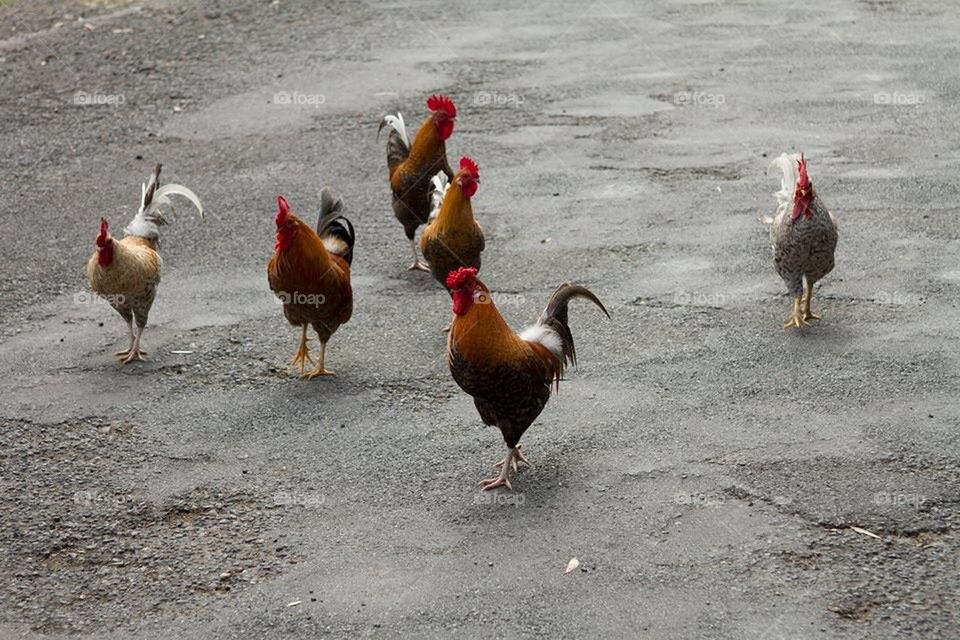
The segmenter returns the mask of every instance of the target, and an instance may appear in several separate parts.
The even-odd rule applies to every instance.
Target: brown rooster
[[[437,188],[434,192],[434,197],[440,196],[442,203],[436,216],[422,232],[420,242],[422,254],[429,262],[430,270],[435,279],[445,286],[448,274],[462,267],[472,267],[479,270],[481,266],[481,253],[486,245],[480,225],[474,220],[471,199],[479,188],[479,168],[470,157],[463,157],[460,161],[460,169],[450,184],[444,182],[442,173],[434,177]]]
[[[453,293],[453,320],[448,338],[448,365],[456,383],[472,397],[483,423],[500,428],[508,449],[506,457],[494,466],[502,468],[500,475],[480,482],[484,489],[489,490],[499,486],[510,488],[509,469],[516,471],[518,462],[530,464],[521,451],[519,442],[524,432],[542,411],[551,393],[551,386],[559,383],[568,362],[576,364],[574,342],[568,323],[568,302],[577,297],[591,301],[610,317],[600,300],[589,290],[579,285],[563,284],[555,291],[536,323],[519,335],[510,329],[493,302],[489,288],[477,278],[475,268],[461,268],[449,274],[446,285]]]
[[[810,320],[819,320],[820,316],[814,314],[810,308],[814,284],[834,268],[835,260],[834,255],[838,239],[837,224],[814,189],[807,172],[807,163],[802,155],[783,153],[771,163],[771,168],[778,165],[783,171],[781,190],[775,194],[778,201],[778,207],[775,217],[763,219],[770,224],[770,238],[776,270],[787,285],[789,293],[794,297],[793,311],[784,328],[808,326]],[[804,296],[804,279],[807,283]]]
[[[407,270],[418,270],[429,271],[429,267],[419,259],[414,238],[416,230],[419,226],[428,222],[431,206],[432,177],[441,172],[451,181],[454,176],[446,157],[446,141],[452,134],[457,112],[455,104],[447,96],[433,95],[427,101],[427,106],[432,113],[420,127],[411,145],[401,113],[383,117],[378,130],[378,137],[384,126],[391,126],[387,144],[387,160],[390,184],[393,196],[392,203],[395,215],[402,225],[411,246],[413,259]]]
[[[334,332],[351,318],[353,307],[353,297],[350,274],[355,237],[353,225],[343,215],[343,204],[341,198],[334,198],[328,187],[321,190],[321,210],[316,231],[294,214],[283,196],[278,196],[278,212],[275,219],[277,230],[275,252],[268,266],[268,281],[271,289],[282,303],[284,314],[290,324],[301,328],[300,345],[291,365],[300,365],[301,377],[309,379],[319,376],[335,375],[325,367],[325,352],[327,343]],[[320,356],[313,371],[305,372],[305,362],[313,362],[309,354],[307,331],[310,325],[317,333],[320,343]]]
[[[159,180],[162,164],[157,164],[149,181],[142,186],[141,203],[138,213],[124,231],[125,237],[119,240],[111,237],[107,220],[101,217],[100,230],[95,242],[96,250],[87,263],[86,270],[92,290],[111,304],[128,324],[128,348],[115,353],[124,365],[138,359],[142,361],[147,352],[140,347],[141,336],[146,325],[161,276],[162,260],[158,252],[160,236],[159,227],[167,223],[161,208],[170,207],[169,195],[181,195],[192,202],[203,218],[204,210],[196,194],[182,185],[172,184],[160,186]]]

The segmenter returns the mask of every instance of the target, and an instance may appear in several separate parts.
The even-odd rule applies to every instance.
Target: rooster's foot
[[[130,353],[131,349],[130,348],[120,351],[114,353],[114,356],[120,360],[124,360]],[[144,356],[149,355],[147,351],[140,348],[138,351],[140,355]]]
[[[146,361],[145,354],[146,356],[146,352],[136,348],[129,351],[125,358],[121,358],[121,364],[128,364],[134,361]]]
[[[313,364],[313,360],[310,358],[309,351],[306,324],[302,328],[301,340],[296,355],[291,361],[290,366],[295,367],[299,364],[301,376],[305,371],[305,365],[307,361]]]
[[[296,355],[290,363],[291,366],[295,367],[299,364],[301,375],[304,374],[306,362],[313,364],[313,361],[310,357],[308,348],[304,345],[298,351]]]
[[[510,458],[510,466],[515,473],[518,471],[518,462],[525,464],[529,467],[533,466],[522,452],[520,444],[513,451],[512,455],[510,454],[494,464],[494,468],[502,468],[507,462],[508,458]]]
[[[312,379],[316,377],[327,376],[335,376],[336,373],[323,367],[319,367],[308,373],[303,373],[301,376],[302,379]]]
[[[408,271],[416,271],[416,270],[428,272],[431,270],[428,264],[418,259],[416,259],[409,264],[407,268]]]
[[[803,316],[804,320],[820,320],[822,316],[816,315],[812,312],[811,307],[813,288],[813,284],[807,284],[806,291],[803,300]]]
[[[482,480],[480,484],[484,491],[488,491],[501,486],[505,486],[508,490],[513,490],[507,474],[507,469],[506,469],[498,476],[493,478]]]
[[[798,329],[809,325],[803,315],[799,314],[794,314],[783,326],[784,329],[789,329],[794,327]]]
[[[805,326],[809,326],[809,324],[804,317],[804,314],[801,309],[802,296],[797,295],[794,300],[793,311],[791,316],[783,326],[784,329],[795,327],[799,329]]]

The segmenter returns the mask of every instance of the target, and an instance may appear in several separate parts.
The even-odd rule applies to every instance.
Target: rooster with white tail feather
[[[413,140],[409,139],[402,114],[386,115],[379,124],[378,137],[385,126],[390,128],[387,144],[387,159],[394,214],[403,227],[410,244],[413,258],[407,270],[431,271],[429,266],[419,257],[414,236],[418,227],[428,222],[431,213],[432,195],[437,186],[432,179],[439,173],[443,173],[448,181],[453,179],[454,175],[446,157],[446,142],[453,133],[457,109],[452,100],[448,96],[434,95],[427,100],[427,106],[431,113],[418,130]]]
[[[591,291],[582,286],[566,283],[556,289],[535,324],[518,335],[511,329],[498,311],[489,288],[477,278],[477,269],[461,268],[448,275],[446,284],[452,295],[454,317],[448,337],[447,352],[449,369],[456,383],[472,397],[483,423],[499,428],[508,449],[505,457],[494,466],[502,469],[498,475],[480,482],[487,491],[501,486],[511,489],[510,470],[517,471],[518,463],[530,464],[520,448],[520,439],[544,408],[551,394],[551,387],[559,384],[568,363],[576,365],[576,353],[568,319],[568,302],[577,298],[589,301],[610,317],[604,305]]]
[[[124,231],[125,236],[120,241],[110,236],[108,220],[101,218],[100,231],[96,239],[96,251],[87,264],[86,270],[92,290],[111,304],[127,323],[129,343],[127,348],[115,354],[123,364],[143,359],[147,352],[140,348],[141,337],[160,282],[162,260],[158,252],[161,226],[167,223],[162,208],[173,210],[169,196],[180,195],[189,200],[198,210],[202,219],[204,212],[201,202],[194,192],[182,185],[172,184],[160,186],[159,177],[162,165],[158,163],[148,182],[142,186],[141,204],[138,213]]]
[[[814,189],[807,172],[807,164],[803,155],[783,153],[771,163],[770,168],[779,167],[783,173],[781,190],[775,193],[778,203],[775,218],[764,217],[761,221],[770,224],[770,238],[776,269],[794,298],[792,315],[784,325],[784,329],[805,327],[812,320],[821,319],[810,310],[814,284],[834,268],[835,260],[834,255],[838,239],[837,224]]]

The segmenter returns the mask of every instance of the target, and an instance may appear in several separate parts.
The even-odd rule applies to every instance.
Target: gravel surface
[[[0,638],[218,638],[361,637],[954,638],[960,636],[958,340],[960,333],[958,77],[960,17],[947,1],[772,2],[372,3],[226,0],[22,0],[0,3],[0,484]],[[517,328],[533,320],[558,282],[575,279],[598,293],[614,320],[576,303],[570,311],[580,362],[523,440],[535,468],[519,473],[512,492],[479,493],[477,485],[504,446],[448,375],[441,328],[449,319],[449,298],[427,274],[405,272],[409,247],[390,209],[379,117],[399,108],[414,127],[423,119],[425,95],[448,92],[460,107],[449,155],[475,157],[484,180],[473,206],[487,236],[483,275],[508,321]],[[355,316],[331,340],[327,363],[339,376],[305,383],[286,366],[298,342],[266,285],[277,193],[298,210],[315,213],[324,184],[342,195],[358,235],[354,264]],[[83,271],[102,215],[118,226],[136,212],[140,183],[159,160],[166,178],[194,188],[211,214],[202,223],[184,209],[163,236],[164,276],[144,340],[151,361],[122,368],[109,355],[126,341],[120,316],[90,297]],[[779,180],[764,169],[783,150],[806,152],[812,180],[841,225],[837,268],[823,280],[814,303],[824,320],[800,333],[781,330],[792,304],[774,270],[761,215],[771,213]]]

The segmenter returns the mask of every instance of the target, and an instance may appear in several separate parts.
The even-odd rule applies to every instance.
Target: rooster
[[[300,346],[290,366],[300,365],[301,378],[311,379],[320,376],[332,376],[336,373],[325,368],[326,345],[339,326],[350,320],[353,308],[353,296],[350,274],[355,236],[353,225],[343,215],[343,200],[334,197],[329,188],[321,190],[321,208],[316,231],[291,211],[289,204],[283,196],[278,196],[278,212],[275,219],[277,230],[275,252],[268,266],[268,280],[270,288],[282,303],[284,314],[290,324],[301,328]],[[317,333],[320,343],[320,357],[313,370],[305,373],[306,362],[314,363],[309,354],[307,331],[310,325]]]
[[[481,266],[481,254],[485,245],[484,235],[479,224],[474,220],[471,201],[479,186],[479,167],[470,157],[463,157],[460,161],[460,170],[450,184],[446,182],[442,173],[433,178],[435,186],[434,199],[439,196],[442,202],[436,215],[421,234],[420,244],[422,253],[429,263],[431,273],[437,281],[445,286],[448,274],[462,267],[472,267],[479,270]]]
[[[167,223],[162,211],[163,206],[172,209],[169,195],[179,195],[185,197],[196,207],[203,219],[204,209],[195,193],[182,185],[174,184],[160,185],[159,178],[162,165],[157,164],[148,182],[142,186],[141,203],[138,213],[124,231],[124,237],[118,241],[110,235],[108,220],[101,218],[100,231],[95,241],[96,250],[87,263],[86,270],[92,290],[107,301],[126,321],[128,328],[128,348],[114,354],[124,364],[144,360],[147,352],[140,347],[141,338],[155,297],[161,274],[162,260],[158,252],[160,238],[159,227]]]
[[[601,302],[591,291],[579,285],[563,284],[555,291],[535,324],[518,335],[510,329],[493,302],[489,288],[477,278],[476,268],[461,268],[448,275],[446,286],[452,291],[454,319],[448,336],[447,353],[449,368],[457,384],[472,397],[483,423],[500,428],[508,449],[506,457],[494,465],[502,469],[498,476],[480,482],[486,491],[503,485],[512,490],[509,477],[511,467],[516,473],[518,461],[530,465],[520,448],[519,442],[524,432],[543,410],[554,384],[558,386],[568,362],[576,365],[574,342],[568,323],[568,302],[574,298],[583,298],[595,304],[609,319],[609,314]]]
[[[793,297],[793,311],[784,328],[809,326],[809,321],[821,319],[810,310],[814,284],[834,269],[835,259],[834,254],[838,239],[837,224],[814,189],[807,172],[807,164],[803,155],[783,153],[771,163],[770,167],[779,166],[783,174],[780,192],[776,192],[778,207],[774,218],[765,217],[762,221],[771,225],[769,232],[776,270],[786,284],[789,292]]]
[[[448,96],[434,95],[427,100],[427,107],[432,112],[419,129],[411,145],[402,115],[385,115],[379,126],[377,139],[385,125],[391,128],[387,143],[387,160],[390,184],[393,196],[392,203],[395,215],[403,226],[411,247],[413,260],[407,269],[429,271],[429,266],[419,259],[414,238],[416,230],[421,224],[427,223],[431,209],[432,178],[439,173],[443,173],[449,181],[455,177],[446,158],[446,141],[452,134],[457,112],[455,104]]]

